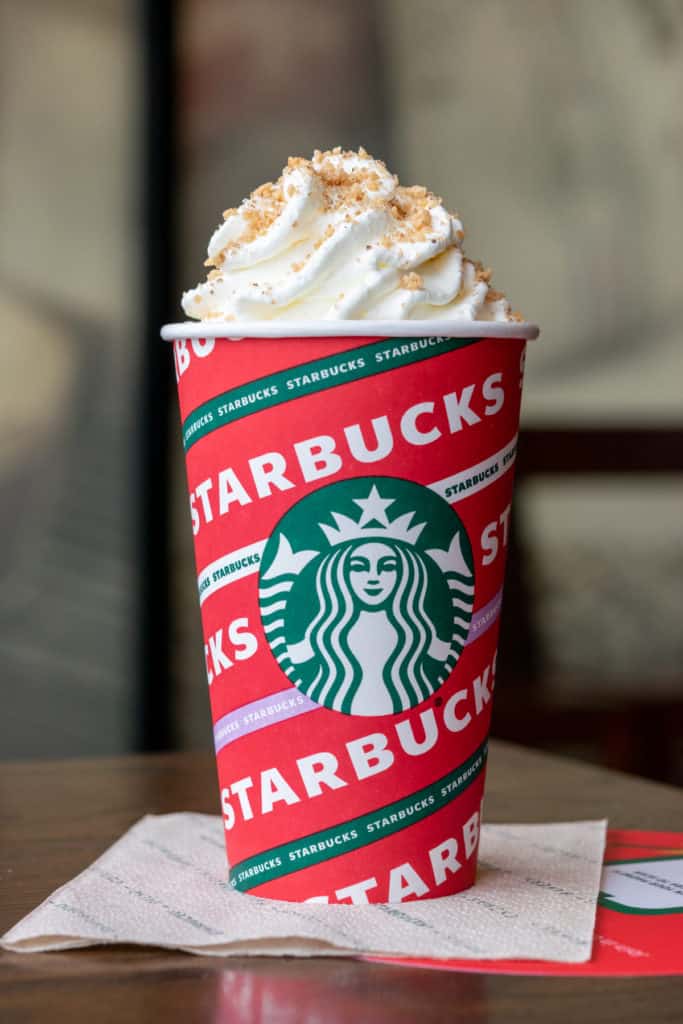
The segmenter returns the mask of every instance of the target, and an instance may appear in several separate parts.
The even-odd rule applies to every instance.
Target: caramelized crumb
[[[400,280],[399,284],[401,288],[412,291],[421,290],[424,286],[423,278],[417,272],[410,272],[403,275]]]
[[[204,265],[208,267],[216,267],[218,268],[222,266],[225,260],[225,253],[231,247],[226,245],[225,249],[216,254],[212,257],[207,258],[204,262]],[[230,243],[233,248],[235,243]]]
[[[411,219],[411,223],[416,232],[420,232],[423,230],[431,229],[432,223],[430,214],[427,209],[420,209]]]
[[[319,249],[327,239],[329,239],[334,234],[334,230],[332,225],[328,225],[325,231],[321,237],[316,241],[314,245],[314,249]]]

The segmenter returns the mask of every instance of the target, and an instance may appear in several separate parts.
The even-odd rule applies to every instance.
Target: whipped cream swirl
[[[441,200],[420,186],[403,187],[385,165],[362,150],[343,153],[340,148],[323,153],[316,151],[312,160],[291,157],[278,182],[264,184],[237,208],[224,211],[224,220],[211,237],[206,264],[212,268],[206,281],[183,294],[182,308],[190,318],[232,321],[339,319],[397,320],[448,319],[494,321],[517,320],[503,294],[490,288],[491,271],[463,256],[464,231],[460,220],[445,209]]]

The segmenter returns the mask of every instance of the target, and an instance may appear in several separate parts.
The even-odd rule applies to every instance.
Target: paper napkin
[[[174,948],[202,955],[385,955],[436,958],[528,958],[581,964],[590,958],[606,831],[606,821],[527,825],[486,825],[482,826],[477,885],[465,892],[440,899],[391,904],[346,906],[271,901],[232,890],[228,883],[222,822],[219,817],[182,813],[143,818],[82,873],[54,893],[5,935],[0,944],[10,951],[33,952],[118,943]]]

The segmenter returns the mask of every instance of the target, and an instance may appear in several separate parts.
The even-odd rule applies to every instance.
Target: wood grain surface
[[[452,973],[360,963],[348,959],[200,958],[185,954],[121,947],[32,955],[0,954],[0,1019],[3,1024],[74,1021],[207,1022],[214,1024],[354,1024],[415,1021],[482,1022],[489,1024],[579,1021],[583,1024],[680,1021],[683,1011],[683,979],[552,979]],[[12,763],[0,769],[0,934],[90,863],[142,814],[189,810],[215,814],[218,808],[217,786],[212,756],[204,754],[175,754],[108,759]],[[614,828],[683,829],[681,794],[674,789],[497,742],[492,744],[487,791],[487,816],[490,821],[537,822],[607,816]]]

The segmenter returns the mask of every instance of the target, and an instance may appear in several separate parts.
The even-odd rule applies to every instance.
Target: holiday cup
[[[323,902],[395,902],[448,895],[474,884],[526,342],[539,332],[532,324],[431,323],[183,324],[166,326],[161,335],[173,342],[216,755],[231,886],[240,891],[276,899]]]

